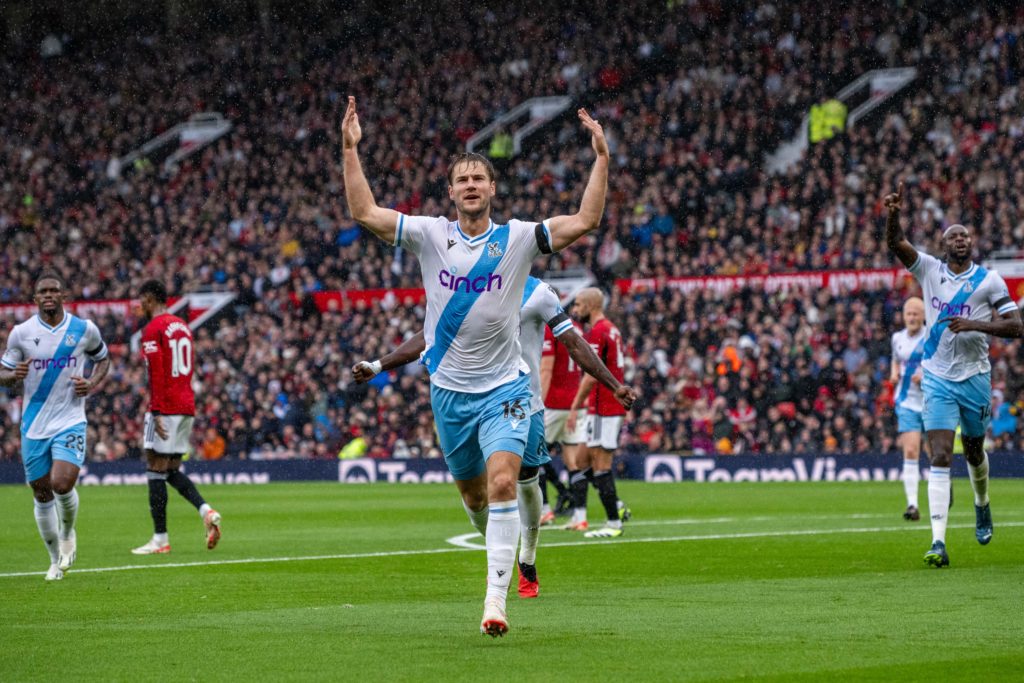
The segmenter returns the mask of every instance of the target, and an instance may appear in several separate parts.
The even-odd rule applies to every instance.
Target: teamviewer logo
[[[375,460],[368,458],[361,458],[350,460],[340,460],[339,464],[338,479],[339,483],[371,483],[377,481],[377,472]]]

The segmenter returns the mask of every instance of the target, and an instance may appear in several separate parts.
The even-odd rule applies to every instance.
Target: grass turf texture
[[[0,486],[0,678],[7,681],[51,680],[57,675],[75,680],[723,680],[743,677],[761,680],[924,680],[1017,680],[1024,657],[1024,620],[1020,616],[1024,575],[1024,481],[994,480],[992,487],[995,537],[984,549],[974,541],[969,482],[959,480],[948,538],[952,567],[940,570],[925,567],[921,559],[930,542],[928,522],[904,523],[900,483],[619,484],[635,514],[624,538],[587,542],[574,532],[544,530],[538,564],[542,589],[539,600],[518,600],[513,579],[509,601],[510,635],[495,641],[478,633],[484,590],[484,554],[450,545],[445,539],[472,532],[451,485],[276,484],[267,486],[203,486],[203,492],[224,515],[224,537],[217,551],[206,551],[198,514],[173,491],[169,510],[172,554],[137,558],[128,551],[148,539],[151,530],[144,487],[84,488],[78,527],[79,561],[62,582],[43,582],[47,559],[35,528],[28,488]],[[163,564],[334,555],[357,557],[152,568]],[[602,519],[595,495],[591,496],[591,520]],[[88,569],[128,566],[143,568],[96,572]]]

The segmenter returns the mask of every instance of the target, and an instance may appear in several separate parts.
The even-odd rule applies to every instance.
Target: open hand
[[[354,148],[361,139],[362,133],[356,108],[355,96],[349,96],[347,109],[342,122],[342,129],[343,145],[345,149]]]
[[[169,433],[160,416],[156,415],[153,415],[153,422],[155,431],[161,440],[167,440]]]
[[[581,122],[585,128],[591,132],[592,136],[592,146],[598,156],[609,157],[609,150],[606,138],[602,127],[597,120],[593,119],[584,108],[579,108],[577,113]]]

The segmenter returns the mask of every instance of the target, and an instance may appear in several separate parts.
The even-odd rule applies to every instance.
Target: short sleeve
[[[898,360],[897,337],[898,333],[892,335],[890,340],[891,354],[893,360]]]
[[[572,329],[572,321],[561,305],[557,294],[551,286],[546,284],[541,286],[540,301],[542,316],[548,328],[556,338]]]
[[[908,267],[908,271],[912,273],[919,282],[942,265],[940,260],[924,252],[917,250],[917,259],[912,265]]]
[[[400,213],[397,220],[395,241],[394,246],[404,248],[416,254],[421,252],[429,227],[436,222],[437,218],[420,216],[410,216]]]
[[[108,355],[108,350],[103,340],[100,332],[97,326],[91,321],[86,321],[85,342],[84,348],[87,356],[92,360],[97,362],[105,359]]]
[[[991,270],[991,280],[989,288],[988,298],[989,303],[996,312],[1001,315],[1007,314],[1019,309],[1016,303],[1011,296],[1004,279],[997,273]]]
[[[7,340],[7,345],[3,355],[0,359],[0,365],[8,369],[14,369],[18,364],[24,360],[24,353],[20,343],[20,337],[17,326],[11,330]]]
[[[534,236],[538,253],[539,254],[549,255],[554,253],[549,223],[547,219],[534,225]]]

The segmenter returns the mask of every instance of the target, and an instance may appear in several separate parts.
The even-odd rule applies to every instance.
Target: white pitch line
[[[550,542],[544,541],[539,548],[560,547],[569,547],[600,544],[633,543],[646,543],[715,540],[817,535],[849,533],[866,533],[900,531],[914,531],[918,527],[904,526],[894,527],[873,527],[847,528],[824,530],[817,529],[776,531],[772,532],[751,532],[674,536],[651,538],[618,537],[613,539],[577,541]],[[474,539],[482,539],[479,533],[473,532],[449,538],[445,542],[466,550],[486,550],[485,546],[470,542]],[[1000,522],[999,527],[1024,527],[1024,522]],[[974,524],[950,524],[947,528],[974,528]],[[627,526],[634,526],[634,522],[628,522]]]
[[[442,554],[484,550],[482,546],[467,546],[432,549],[406,550],[290,557],[250,558],[190,562],[137,565],[126,565],[114,567],[84,568],[71,570],[73,574],[117,572],[122,571],[210,566],[268,563],[376,558]],[[920,531],[921,527],[905,526],[791,530],[768,532],[747,532],[644,538],[622,537],[604,540],[587,540],[544,543],[542,547],[610,546],[626,543],[654,543],[782,537],[840,534],[881,533],[899,531]],[[8,578],[45,575],[46,572],[13,572],[0,574],[0,578]],[[1024,527],[1024,522],[1001,522],[997,527]],[[974,528],[974,524],[951,524],[948,528]]]

